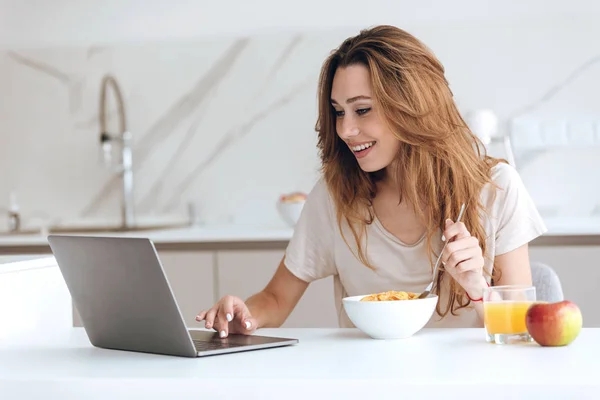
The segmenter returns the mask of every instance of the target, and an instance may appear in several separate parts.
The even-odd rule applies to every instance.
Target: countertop
[[[122,232],[110,232],[86,233],[90,235],[103,236],[148,237],[156,243],[183,243],[206,242],[260,242],[289,241],[293,233],[293,228],[284,228],[256,227],[228,225],[224,226],[193,226],[181,228],[136,231]],[[0,246],[37,245],[47,245],[47,237],[43,235],[27,234],[10,235],[0,236]]]
[[[23,255],[19,256],[0,256],[0,274],[10,272],[17,272],[42,268],[51,268],[58,267],[55,257],[52,255]]]
[[[347,399],[386,398],[503,399],[507,398],[540,399],[566,398],[595,399],[600,388],[597,372],[600,368],[600,329],[585,328],[574,342],[565,347],[543,348],[535,344],[503,346],[485,343],[483,329],[424,329],[409,339],[390,341],[372,340],[356,329],[264,329],[256,332],[261,335],[297,338],[299,343],[293,346],[200,358],[187,358],[93,348],[82,328],[71,328],[60,331],[34,332],[30,335],[16,335],[0,342],[0,391],[3,399],[49,398],[72,399],[103,399],[132,398],[155,399],[221,398],[254,399],[338,398]]]
[[[293,228],[237,225],[222,225],[218,226],[197,226],[169,229],[148,230],[128,232],[116,232],[106,233],[101,232],[88,234],[98,235],[148,237],[157,245],[182,245],[200,243],[198,244],[271,243],[275,242],[284,243],[291,239],[293,232]],[[588,244],[592,243],[600,245],[600,216],[591,218],[552,218],[544,219],[549,231],[537,242],[544,243],[564,242],[577,243],[584,240]],[[48,246],[46,236],[39,234],[22,234],[8,235],[0,235],[0,251],[4,248]]]

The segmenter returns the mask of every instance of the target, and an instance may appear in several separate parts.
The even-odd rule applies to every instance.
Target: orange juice
[[[526,322],[526,313],[528,309],[534,301],[501,301],[499,302],[490,302],[484,303],[484,325],[489,335],[502,334],[514,334],[527,333]]]

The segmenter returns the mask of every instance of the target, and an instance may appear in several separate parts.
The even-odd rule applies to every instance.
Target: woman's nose
[[[354,137],[358,135],[360,131],[358,127],[352,120],[348,119],[346,120],[341,122],[341,134],[342,138],[346,139]]]

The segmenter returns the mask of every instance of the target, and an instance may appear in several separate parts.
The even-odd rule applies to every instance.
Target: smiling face
[[[349,66],[337,68],[333,80],[331,94],[331,103],[335,111],[336,121],[336,131],[338,135],[348,146],[356,158],[361,169],[367,172],[379,171],[389,166],[395,158],[401,144],[385,124],[373,98],[369,70],[363,64],[354,64]]]

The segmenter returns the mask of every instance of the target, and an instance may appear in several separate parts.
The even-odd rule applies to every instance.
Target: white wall
[[[317,176],[318,161],[314,136],[316,78],[323,59],[342,39],[363,27],[380,22],[394,23],[413,32],[434,50],[443,63],[461,111],[491,107],[504,122],[521,109],[537,102],[546,92],[600,52],[599,1],[513,1],[499,2],[463,1],[361,2],[302,2],[302,8],[283,10],[281,2],[238,2],[237,8],[205,2],[155,2],[3,1],[0,25],[0,92],[0,209],[7,204],[9,190],[17,190],[24,216],[47,215],[64,219],[118,217],[118,188],[99,161],[97,108],[99,83],[103,73],[114,73],[123,86],[131,129],[136,139],[136,157],[146,159],[136,171],[136,198],[141,214],[184,213],[187,202],[198,204],[205,222],[281,225],[273,204],[280,192],[310,189]],[[531,159],[520,171],[539,207],[585,218],[600,202],[598,148],[555,151]],[[591,65],[556,95],[531,111],[530,115],[600,115],[600,63]],[[225,63],[208,83],[201,83],[215,64],[244,34],[251,35],[248,43],[235,58]],[[191,90],[191,107],[186,110]]]
[[[557,24],[579,18],[597,19],[600,14],[600,4],[594,0],[503,0],[369,0],[367,4],[364,0],[305,0],[296,3],[273,0],[235,0],[231,1],[187,0],[0,0],[0,47],[76,46],[86,46],[127,42],[170,39],[186,39],[209,35],[231,35],[346,28],[358,28],[373,24],[388,23],[408,28],[425,25],[433,26],[478,23],[483,25],[524,21],[534,22],[553,19]]]

